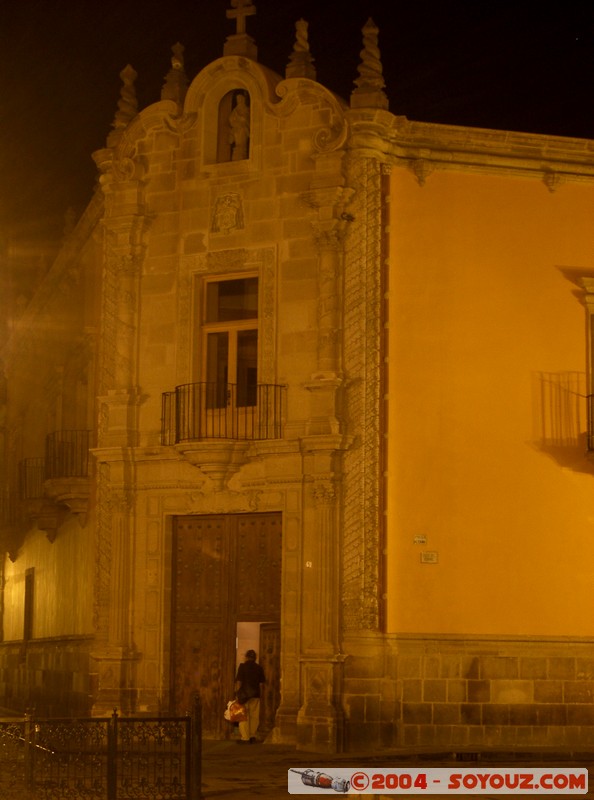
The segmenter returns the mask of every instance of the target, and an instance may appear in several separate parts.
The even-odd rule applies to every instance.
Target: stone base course
[[[90,714],[92,687],[92,676],[89,672],[91,638],[68,637],[57,639],[43,639],[27,642],[0,644],[0,695],[4,707],[14,712],[24,713],[29,711],[38,715],[58,717],[67,716],[86,716]]]
[[[430,746],[507,748],[540,747],[569,748],[594,744],[594,642],[586,640],[558,639],[554,640],[484,637],[403,637],[386,637],[383,651],[380,639],[363,637],[350,643],[352,655],[345,663],[345,699],[347,738],[352,747],[381,748]],[[376,670],[383,670],[381,679]]]

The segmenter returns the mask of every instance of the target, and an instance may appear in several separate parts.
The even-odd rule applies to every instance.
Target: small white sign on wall
[[[438,564],[438,553],[435,551],[423,551],[420,555],[420,559],[421,563],[426,564]]]

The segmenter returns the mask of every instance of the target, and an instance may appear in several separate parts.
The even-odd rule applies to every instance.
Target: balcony
[[[43,496],[43,486],[45,478],[45,462],[43,458],[28,458],[19,462],[19,496],[21,501],[40,500]]]
[[[46,436],[46,444],[44,494],[59,506],[65,506],[82,520],[86,517],[91,486],[90,481],[90,449],[92,432],[88,430],[60,430]],[[51,526],[52,520],[48,519],[47,524]]]
[[[91,430],[62,430],[49,434],[46,439],[45,480],[68,478],[87,478],[89,474],[89,453]]]
[[[250,387],[239,387],[235,384],[194,383],[178,386],[174,391],[164,393],[162,397],[162,423],[161,440],[163,445],[175,445],[180,443],[215,439],[249,441],[282,438],[286,387],[272,384],[262,384]]]
[[[173,446],[211,482],[216,490],[222,490],[232,476],[246,460],[249,443],[253,441],[277,439],[282,438],[286,387],[272,384],[247,386],[211,383],[194,383],[179,386],[172,392],[164,393],[162,399],[162,444]]]
[[[19,462],[18,467],[18,494],[21,516],[31,519],[36,518],[44,502],[45,462],[43,458],[28,458]]]

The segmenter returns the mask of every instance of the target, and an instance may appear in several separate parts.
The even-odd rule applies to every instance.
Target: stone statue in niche
[[[244,227],[242,202],[239,193],[231,192],[217,198],[214,208],[211,227],[211,232],[227,234],[234,230],[238,230]]]
[[[229,116],[229,124],[230,128],[229,139],[231,146],[231,161],[242,160],[248,158],[250,130],[250,111],[245,94],[240,92],[236,94],[235,105]]]

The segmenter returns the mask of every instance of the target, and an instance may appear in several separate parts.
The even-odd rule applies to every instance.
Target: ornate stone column
[[[312,229],[318,253],[317,364],[306,387],[310,393],[308,435],[301,440],[303,472],[303,511],[301,583],[301,649],[300,666],[301,706],[297,715],[297,746],[303,750],[332,753],[343,749],[343,717],[341,701],[342,662],[339,645],[340,637],[339,605],[340,589],[338,531],[342,450],[344,445],[338,411],[342,381],[340,360],[341,290],[345,219],[340,215],[350,194],[337,179],[336,169],[342,157],[337,151],[340,137],[326,153],[320,153],[317,161],[318,177],[304,199],[312,210]]]
[[[349,176],[355,190],[354,201],[349,210],[353,217],[346,249],[344,292],[345,415],[349,438],[357,443],[344,454],[344,495],[341,549],[343,553],[343,622],[346,630],[376,630],[380,625],[382,504],[381,503],[383,436],[381,425],[382,391],[382,314],[383,302],[382,279],[382,166],[379,160],[355,154],[349,163]]]
[[[97,496],[98,512],[95,622],[97,631],[97,644],[93,653],[96,666],[96,689],[93,712],[104,715],[116,706],[127,714],[135,709],[133,676],[137,657],[132,627],[133,589],[133,557],[136,525],[135,504],[135,464],[132,451],[138,445],[138,410],[140,391],[138,384],[140,284],[148,222],[144,212],[142,171],[136,159],[118,157],[117,136],[115,146],[95,154],[95,159],[102,173],[101,183],[105,199],[105,217],[103,223],[103,264],[101,349],[100,353],[98,442],[95,451],[99,475]]]
[[[332,753],[342,750],[343,715],[341,706],[342,656],[339,651],[339,632],[340,628],[339,595],[338,503],[340,492],[339,482],[342,437],[337,435],[307,437],[301,443],[304,473],[301,615],[302,622],[300,670],[303,699],[297,718],[297,746],[303,750]]]
[[[310,410],[308,422],[308,432],[312,435],[338,434],[340,429],[337,411],[337,394],[342,382],[339,365],[340,313],[340,282],[342,270],[343,225],[332,219],[330,223],[314,223],[314,236],[318,251],[317,368],[306,387],[310,392]]]
[[[92,713],[99,715],[107,715],[116,707],[127,713],[134,712],[136,703],[134,674],[137,656],[133,641],[132,630],[133,591],[132,580],[132,551],[134,538],[131,534],[134,502],[132,493],[125,489],[109,489],[108,465],[102,464],[100,468],[98,529],[96,572],[96,590],[95,621],[99,640],[98,645],[91,654],[96,664],[96,695]]]

